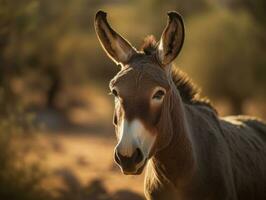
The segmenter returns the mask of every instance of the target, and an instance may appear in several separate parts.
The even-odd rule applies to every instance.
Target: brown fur
[[[266,124],[254,117],[242,116],[234,116],[221,118],[210,104],[208,100],[200,98],[199,91],[187,76],[183,72],[173,69],[171,62],[178,55],[184,40],[184,29],[182,18],[175,12],[169,13],[169,21],[158,44],[152,36],[146,39],[141,50],[132,54],[133,49],[124,51],[122,47],[130,47],[129,43],[120,36],[114,36],[118,34],[112,31],[113,35],[106,38],[104,33],[110,31],[98,25],[102,22],[101,17],[105,15],[101,12],[96,15],[96,29],[106,51],[109,51],[115,55],[111,58],[120,63],[119,57],[123,58],[121,71],[110,81],[110,90],[117,89],[119,101],[116,102],[114,115],[116,128],[123,117],[129,121],[139,119],[152,134],[156,136],[156,141],[150,153],[145,176],[145,195],[147,199],[154,200],[266,200]],[[162,104],[155,107],[149,106],[153,89],[159,86],[166,90]],[[136,174],[140,174],[145,164],[144,164]],[[107,23],[105,17],[103,22]],[[116,38],[120,38],[119,42]]]
[[[152,35],[148,35],[150,36],[145,37],[142,45],[141,46],[140,50],[144,52],[146,55],[150,55],[155,53],[157,46],[157,42],[154,36]]]
[[[180,93],[182,100],[187,103],[192,104],[200,104],[208,106],[214,110],[216,109],[212,106],[212,105],[209,99],[205,97],[203,99],[200,94],[200,90],[192,81],[187,75],[187,74],[175,67],[173,67],[172,72],[172,78],[176,86]],[[141,46],[140,50],[146,54],[147,55],[153,55],[156,53],[156,49],[158,44],[156,41],[155,37],[152,35],[150,35],[145,38],[143,43]]]
[[[266,125],[255,118],[245,116],[241,116],[225,118],[220,118],[212,110],[205,106],[199,105],[184,104],[177,95],[172,95],[171,97],[175,103],[164,105],[169,110],[175,110],[171,114],[171,120],[165,121],[160,130],[167,130],[172,136],[170,144],[164,149],[156,153],[152,160],[148,164],[146,173],[145,190],[146,197],[150,199],[215,199],[262,200],[266,198],[266,192],[265,188],[266,182]],[[173,131],[168,129],[173,127]]]

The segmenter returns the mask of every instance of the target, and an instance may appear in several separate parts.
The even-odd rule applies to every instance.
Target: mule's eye
[[[118,95],[118,93],[116,89],[112,89],[111,92],[116,98]]]
[[[153,95],[152,99],[160,100],[164,97],[165,93],[163,90],[159,90]]]

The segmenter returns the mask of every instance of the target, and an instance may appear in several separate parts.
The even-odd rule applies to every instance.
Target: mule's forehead
[[[163,87],[168,90],[169,84],[166,74],[165,74],[164,70],[159,67],[161,66],[156,65],[151,62],[147,62],[147,60],[143,60],[145,61],[140,61],[132,63],[127,66],[122,70],[111,80],[110,84],[110,88],[116,87],[117,88],[127,96],[131,94],[131,95],[135,95],[137,91],[138,92],[142,92],[146,93],[150,91],[157,86]]]

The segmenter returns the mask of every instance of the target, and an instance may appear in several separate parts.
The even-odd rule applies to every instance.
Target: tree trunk
[[[243,114],[243,99],[239,98],[232,98],[231,101],[231,111],[233,115],[236,115]]]
[[[56,100],[55,102],[58,93],[60,90],[61,86],[61,82],[59,74],[57,70],[53,69],[48,69],[47,73],[51,80],[51,84],[49,90],[47,92],[47,107],[52,109],[56,109]],[[50,68],[55,68],[55,66],[54,66]]]

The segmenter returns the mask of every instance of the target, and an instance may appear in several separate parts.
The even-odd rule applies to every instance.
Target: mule
[[[144,192],[147,199],[154,200],[257,200],[266,200],[266,125],[261,121],[253,117],[241,116],[219,117],[215,109],[207,99],[200,98],[199,93],[194,85],[187,75],[173,67],[172,63],[179,53],[183,45],[185,33],[182,17],[177,12],[169,12],[167,25],[157,43],[152,35],[146,38],[141,49],[137,50],[125,39],[111,28],[107,20],[107,14],[101,10],[95,16],[95,27],[98,38],[103,48],[107,54],[121,69],[115,77],[110,81],[110,89],[115,99],[115,107],[113,121],[118,142],[115,148],[114,155],[115,162],[119,165],[123,173],[127,175],[134,175],[141,174],[146,165],[145,184]]]

